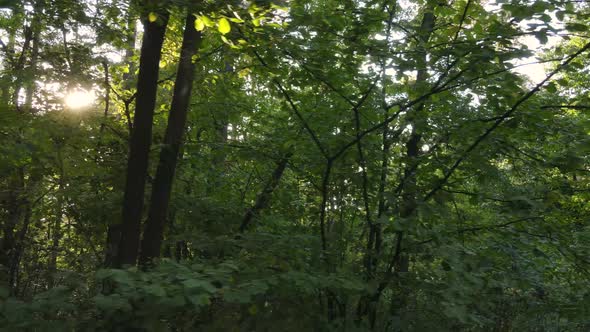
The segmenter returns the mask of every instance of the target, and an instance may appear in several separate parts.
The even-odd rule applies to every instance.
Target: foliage
[[[0,6],[0,330],[187,331],[585,331],[590,328],[590,294],[588,290],[590,235],[589,216],[590,94],[588,3],[556,0],[467,1],[309,0],[275,1],[113,1],[22,0]],[[152,262],[118,268],[108,260],[117,250],[129,146],[133,132],[141,67],[140,43],[145,25],[167,22],[161,56],[146,191],[155,183],[161,155],[172,148],[166,141],[187,14],[194,14],[200,45],[192,60],[196,68],[186,124],[173,179],[167,219],[163,223],[161,257]],[[93,91],[92,103],[79,107],[63,102],[71,92]],[[530,61],[544,63],[544,77],[526,76],[521,71]],[[144,219],[155,202],[145,193]]]

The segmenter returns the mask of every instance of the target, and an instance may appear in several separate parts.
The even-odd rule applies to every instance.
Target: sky
[[[519,41],[528,47],[534,54],[533,56],[526,58],[519,59],[512,62],[517,66],[514,71],[528,77],[533,85],[540,82],[546,78],[547,73],[545,69],[545,64],[539,63],[539,61],[536,57],[543,53],[546,50],[558,44],[561,40],[561,38],[557,36],[548,36],[548,42],[544,45],[541,44],[536,37],[528,35],[529,36],[520,37]],[[501,10],[502,1],[496,0],[489,0],[484,5],[485,9],[490,12]],[[552,17],[553,21],[549,23],[555,27],[560,28],[563,24],[555,17],[554,13],[547,13]],[[526,31],[529,23],[535,23],[535,20],[524,20],[518,24]]]
[[[527,58],[523,58],[513,62],[518,66],[515,71],[526,76],[534,83],[538,83],[546,78],[547,72],[545,69],[545,64],[539,63],[539,60],[534,56]],[[548,42],[542,46],[535,36],[526,36],[521,38],[520,41],[533,51],[537,55],[541,54],[544,50],[552,47],[559,43],[561,38],[552,36],[548,37]]]

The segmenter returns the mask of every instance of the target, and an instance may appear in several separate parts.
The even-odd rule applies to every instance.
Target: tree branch
[[[424,201],[429,200],[445,184],[454,172],[475,148],[476,148],[495,130],[509,117],[525,102],[538,92],[553,76],[562,70],[577,57],[589,49],[590,49],[590,43],[587,44],[570,56],[549,74],[545,78],[517,101],[510,109],[505,112],[480,136],[471,144],[455,162],[445,174],[442,180],[424,197]]]

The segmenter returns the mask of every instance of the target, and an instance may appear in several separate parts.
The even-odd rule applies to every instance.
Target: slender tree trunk
[[[373,224],[370,230],[369,237],[373,237],[374,241],[368,241],[367,251],[373,251],[373,258],[367,269],[373,273],[368,274],[368,281],[375,279],[381,253],[382,239],[382,230],[380,220],[387,210],[385,196],[385,190],[386,186],[389,161],[389,151],[391,144],[390,135],[388,126],[385,126],[382,133],[382,144],[380,177],[377,198],[378,202],[377,215],[377,223]],[[368,317],[370,327],[373,328],[376,320],[377,305],[380,296],[375,296],[378,294],[368,294],[360,298],[357,308],[356,326],[359,326],[364,317]],[[385,104],[384,106],[384,119],[388,116]]]
[[[104,260],[104,266],[108,267],[112,267],[116,266],[118,249],[121,237],[121,224],[114,223],[108,226],[107,230],[105,251],[104,254],[105,255]]]
[[[24,40],[20,56],[16,59],[14,64],[13,69],[16,73],[23,70],[25,63],[26,55],[29,51],[31,42],[33,38],[33,34],[30,26],[26,26],[24,29]],[[20,107],[19,99],[20,93],[23,87],[23,79],[22,75],[17,75],[15,81],[13,94],[12,99],[12,103],[18,111],[22,111]]]
[[[135,71],[135,61],[133,61],[133,56],[135,52],[135,46],[137,38],[136,16],[135,18],[133,7],[131,2],[129,10],[127,14],[127,35],[126,37],[127,47],[125,51],[125,55],[123,61],[128,67],[128,72],[123,74],[124,86],[125,89],[129,89],[132,87],[130,83],[132,78]]]
[[[103,84],[105,90],[104,97],[104,104],[103,119],[100,126],[99,130],[99,134],[97,148],[100,148],[102,141],[102,137],[109,114],[110,104],[110,87],[109,68],[109,64],[106,58],[102,61],[104,75]]]
[[[58,190],[56,195],[55,216],[53,220],[53,225],[49,227],[49,230],[51,242],[51,246],[47,270],[48,274],[47,279],[48,287],[51,288],[55,286],[55,281],[54,276],[57,271],[57,259],[60,247],[59,245],[62,237],[62,228],[64,201],[64,196],[63,192],[65,188],[63,159],[61,151],[62,148],[61,143],[58,143],[57,150],[57,158],[59,170],[59,175]]]
[[[209,196],[215,193],[223,183],[223,179],[226,171],[226,167],[225,163],[227,158],[227,152],[226,147],[229,137],[229,112],[227,108],[216,113],[212,114],[213,126],[215,141],[211,148],[212,162],[211,173],[207,183],[206,192]],[[225,59],[223,72],[225,77],[230,76],[234,73],[234,68],[227,53],[221,54]],[[228,94],[232,92],[228,90],[228,85],[231,87],[226,78],[217,83],[219,90],[222,94]]]
[[[207,184],[206,193],[209,195],[215,193],[215,189],[219,187],[222,182],[223,177],[225,173],[226,149],[226,144],[228,140],[228,115],[226,110],[216,115],[214,120],[215,142],[211,149],[212,159],[212,171]]]
[[[16,32],[13,30],[9,30],[9,40],[8,44],[5,48],[7,53],[5,56],[9,61],[8,65],[12,64],[12,70],[17,74],[12,98],[9,97],[10,92],[8,83],[2,84],[1,94],[3,97],[3,103],[9,104],[9,100],[13,99],[13,105],[17,110],[29,112],[31,108],[34,85],[33,75],[36,69],[39,51],[39,20],[42,1],[35,1],[32,23],[24,28],[24,32],[25,38],[21,54],[18,59],[14,59],[14,41]],[[2,222],[3,237],[0,241],[0,263],[6,270],[6,279],[4,275],[0,278],[2,282],[7,282],[10,290],[13,289],[14,260],[17,254],[17,240],[15,236],[15,232],[18,225],[27,211],[27,199],[25,196],[25,171],[23,166],[19,166],[11,177],[10,184],[10,189],[7,209],[8,213],[7,219]],[[24,110],[19,110],[19,95],[24,84],[25,90]],[[25,65],[30,48],[29,68],[25,71],[28,75],[28,80],[23,80],[21,71],[25,70]],[[23,132],[22,126],[19,130],[19,136]],[[20,143],[20,138],[16,140]]]
[[[131,136],[122,216],[121,233],[115,266],[132,265],[136,264],[140,241],[141,221],[144,202],[145,180],[147,176],[152,133],[152,124],[157,91],[157,85],[162,47],[169,15],[166,11],[160,11],[158,16],[158,20],[151,22],[144,20],[145,30],[142,43],[139,70],[133,131]]]
[[[3,236],[0,240],[0,263],[2,271],[0,271],[2,275],[0,282],[9,286],[12,287],[9,276],[12,259],[15,253],[15,247],[16,243],[15,238],[15,230],[22,217],[22,197],[24,194],[24,174],[21,166],[19,167],[15,173],[11,177],[10,190],[6,204],[7,216],[2,225]]]
[[[24,214],[23,224],[18,233],[17,241],[15,246],[13,255],[12,255],[10,264],[9,275],[10,295],[17,295],[19,290],[19,273],[20,261],[23,253],[25,242],[24,244],[32,216],[32,205],[28,200],[23,204]]]
[[[41,26],[40,17],[42,14],[42,9],[43,1],[38,0],[35,1],[33,19],[31,25],[31,34],[32,38],[31,55],[29,66],[27,71],[29,76],[25,86],[26,86],[24,108],[26,112],[31,112],[32,110],[34,92],[36,87],[34,78],[37,70],[37,65],[39,56],[40,32]]]
[[[136,63],[133,59],[135,52],[135,46],[137,38],[137,26],[133,8],[133,2],[131,2],[129,10],[127,14],[127,47],[123,61],[127,66],[128,71],[123,74],[123,88],[130,91],[133,86],[133,79],[136,68]],[[129,135],[131,136],[133,129],[132,117],[129,108],[130,100],[125,102],[124,113]]]
[[[164,145],[161,151],[155,179],[152,188],[151,202],[140,251],[140,264],[145,265],[153,259],[159,257],[164,234],[172,188],[179,152],[184,132],[193,83],[195,66],[191,58],[197,53],[201,40],[201,33],[194,28],[195,17],[191,12],[186,17],[182,46],[171,107],[164,139]]]
[[[14,70],[15,61],[14,56],[15,53],[14,48],[16,31],[13,27],[12,29],[8,29],[8,34],[6,47],[4,48],[5,52],[3,59],[3,64],[4,68],[8,68],[4,72],[2,76],[2,83],[0,87],[0,91],[1,101],[4,105],[9,105],[12,100],[12,96],[10,88],[13,84],[13,75],[10,70]],[[14,15],[17,14],[15,9]]]
[[[416,198],[416,172],[418,165],[418,159],[420,152],[420,146],[427,117],[424,113],[424,103],[420,103],[414,109],[408,119],[408,123],[412,126],[410,137],[406,143],[406,157],[407,161],[404,173],[403,183],[400,186],[402,193],[402,200],[400,210],[400,218],[408,218],[414,213],[417,205]],[[429,40],[433,30],[435,22],[435,17],[433,13],[434,8],[431,2],[425,10],[420,28],[418,32],[421,43],[419,47],[417,66],[417,78],[414,87],[417,90],[415,94],[420,94],[427,82],[428,75],[427,68],[427,54],[425,49],[425,45]]]
[[[290,158],[293,153],[288,153],[278,161],[275,168],[274,172],[262,191],[258,195],[255,204],[246,213],[242,220],[240,227],[240,232],[244,232],[250,224],[253,218],[262,210],[268,206],[272,194],[278,185]]]

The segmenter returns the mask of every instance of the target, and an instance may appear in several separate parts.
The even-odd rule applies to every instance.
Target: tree
[[[26,0],[0,12],[1,93],[4,97],[0,117],[0,212],[2,248],[0,261],[7,273],[5,286],[0,286],[0,325],[11,330],[31,329],[98,330],[129,329],[155,330],[408,331],[588,331],[588,209],[588,68],[587,3],[552,1],[419,1],[415,2],[306,0],[273,3],[266,1],[120,3],[107,0],[75,2]],[[94,104],[77,110],[61,102],[70,89],[92,90],[98,95]],[[135,49],[133,28],[137,14],[144,20],[142,50]],[[544,77],[522,75],[527,61],[545,63]],[[116,224],[121,206],[125,212],[120,236]],[[115,260],[108,248],[121,244]],[[110,268],[100,268],[106,251]],[[152,194],[143,207],[146,189]]]
[[[129,156],[127,166],[127,171],[120,238],[115,266],[134,265],[137,260],[140,243],[140,231],[144,199],[145,182],[147,177],[149,156],[152,136],[152,125],[157,89],[160,58],[169,16],[165,9],[156,13],[150,12],[144,14],[143,23],[145,27],[140,56],[138,80],[135,102],[135,111],[129,149]]]
[[[186,123],[187,114],[190,100],[195,68],[193,58],[199,48],[201,33],[195,29],[195,15],[188,13],[186,20],[178,69],[174,86],[174,93],[164,139],[164,146],[160,153],[160,158],[152,189],[151,202],[141,247],[140,262],[146,263],[160,256],[160,249],[164,234],[164,227],[167,221],[169,204],[173,180]]]

